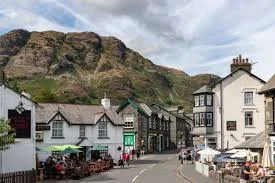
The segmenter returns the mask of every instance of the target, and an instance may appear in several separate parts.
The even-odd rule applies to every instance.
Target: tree
[[[15,138],[15,134],[13,129],[12,128],[9,124],[9,121],[7,120],[0,119],[0,151],[3,151],[8,149],[10,144],[14,143]]]

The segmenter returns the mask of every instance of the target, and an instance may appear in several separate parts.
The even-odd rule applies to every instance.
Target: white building
[[[31,170],[36,168],[35,143],[35,108],[36,104],[29,99],[26,95],[20,94],[14,91],[6,85],[1,83],[0,88],[0,119],[10,120],[11,126],[15,129],[16,135],[15,143],[10,145],[9,149],[5,151],[0,151],[0,173]]]
[[[121,151],[117,150],[120,146],[123,150],[123,126],[124,124],[122,120],[117,114],[115,110],[110,105],[110,99],[102,99],[102,106],[66,104],[43,103],[39,104],[36,110],[37,140],[37,148],[55,145],[69,144],[74,145],[82,146],[83,153],[81,153],[82,159],[91,160],[91,148],[95,149],[96,148],[101,149],[100,151],[101,155],[107,154],[111,154],[114,159],[119,159]],[[44,161],[50,154],[38,153],[39,160]]]
[[[264,97],[257,94],[266,82],[251,73],[252,64],[248,62],[248,59],[242,59],[240,54],[236,59],[233,59],[233,63],[231,65],[231,73],[227,76],[211,86],[205,86],[194,93],[194,106],[193,110],[194,120],[194,125],[193,134],[204,138],[204,143],[208,146],[219,149],[229,149],[234,147],[260,132],[264,131]]]

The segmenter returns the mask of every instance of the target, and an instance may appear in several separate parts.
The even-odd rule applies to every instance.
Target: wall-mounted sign
[[[10,123],[11,127],[15,130],[16,136],[14,137],[19,138],[31,138],[31,111],[29,110],[25,110],[20,113],[19,113],[15,110],[8,110],[8,118],[10,121]]]
[[[50,130],[50,126],[47,124],[36,124],[36,131],[41,131]]]
[[[227,131],[236,131],[236,121],[227,121],[226,125],[227,127]]]
[[[41,132],[36,132],[36,138],[35,136],[36,141],[43,141],[44,134],[42,133],[44,132],[39,131]]]
[[[132,135],[124,135],[124,146],[134,146],[134,137],[136,136]]]

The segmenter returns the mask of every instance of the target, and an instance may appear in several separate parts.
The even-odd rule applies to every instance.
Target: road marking
[[[151,168],[155,166],[157,164],[154,164],[150,166]]]
[[[132,181],[133,182],[137,179],[139,175],[137,175],[137,177],[136,175]]]
[[[136,182],[135,181],[139,176],[140,175],[148,169],[144,169],[137,175],[136,175],[132,181],[132,182]]]
[[[187,177],[183,176],[180,172],[180,170],[183,165],[181,165],[177,168],[176,173],[177,177],[181,178],[181,179],[189,182],[190,183],[194,183]]]
[[[148,169],[143,169],[139,174],[139,175],[143,173],[143,172],[147,170]]]

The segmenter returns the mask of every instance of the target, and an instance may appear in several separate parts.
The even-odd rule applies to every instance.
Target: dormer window
[[[204,95],[200,95],[200,100],[199,98],[200,104],[200,106],[204,106],[205,104],[205,96]]]
[[[105,115],[99,120],[98,125],[98,137],[101,138],[108,138],[108,127],[107,129],[109,120]]]
[[[195,96],[194,98],[195,104],[195,106],[199,106],[200,104],[199,100],[199,96]]]
[[[212,103],[213,99],[212,101],[212,95],[208,95],[210,94],[206,95],[207,98],[206,103],[207,106],[212,106],[213,104]]]

